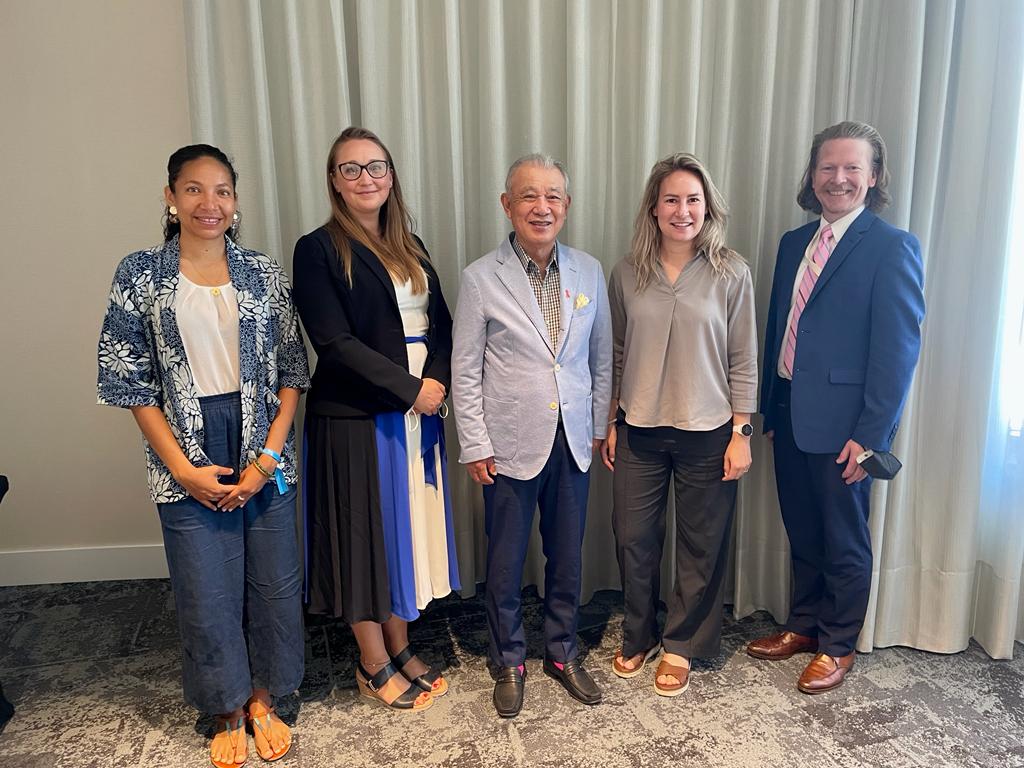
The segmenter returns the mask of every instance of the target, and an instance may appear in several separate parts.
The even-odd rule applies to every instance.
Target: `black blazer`
[[[298,239],[293,253],[294,302],[318,358],[306,404],[307,412],[334,417],[362,417],[388,411],[406,411],[415,403],[422,380],[410,374],[403,326],[392,279],[377,257],[358,241],[350,240],[352,251],[352,283],[350,287],[342,262],[324,226]],[[429,261],[421,260],[428,281],[428,353],[422,377],[435,379],[449,389],[451,380],[452,322],[436,272]]]

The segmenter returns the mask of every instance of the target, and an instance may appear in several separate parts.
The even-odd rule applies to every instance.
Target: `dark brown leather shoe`
[[[842,684],[847,673],[853,666],[855,658],[855,651],[847,655],[839,657],[835,657],[820,653],[807,665],[799,679],[797,686],[802,692],[809,694],[817,694],[829,691]]]
[[[747,654],[756,658],[768,660],[780,660],[787,659],[797,653],[804,652],[815,652],[817,648],[817,639],[788,631],[783,632],[757,639],[747,645]]]

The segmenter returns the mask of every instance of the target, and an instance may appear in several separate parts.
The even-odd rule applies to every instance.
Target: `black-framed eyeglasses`
[[[335,169],[343,178],[350,181],[358,180],[364,169],[370,177],[376,179],[384,178],[387,174],[390,168],[390,164],[385,160],[373,160],[366,164],[361,164],[354,162],[349,162],[338,164]]]

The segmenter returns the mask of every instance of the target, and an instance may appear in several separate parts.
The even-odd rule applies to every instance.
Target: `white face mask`
[[[419,428],[420,420],[417,414],[410,408],[405,414],[406,425],[407,431],[414,432]],[[446,419],[449,413],[449,410],[446,402],[442,402],[437,413],[442,419]]]

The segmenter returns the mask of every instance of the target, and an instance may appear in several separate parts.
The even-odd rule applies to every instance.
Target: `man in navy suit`
[[[868,525],[870,480],[856,459],[866,450],[889,451],[920,350],[920,327],[924,313],[922,263],[918,238],[885,222],[874,214],[889,203],[885,144],[876,129],[863,123],[841,122],[815,135],[797,202],[820,217],[782,236],[778,251],[766,331],[761,401],[765,432],[773,441],[777,490],[793,559],[793,593],[790,614],[782,632],[749,643],[749,655],[771,660],[788,658],[798,652],[816,652],[797,682],[804,693],[822,693],[840,685],[855,661],[855,644],[863,624],[871,585],[872,556]]]

